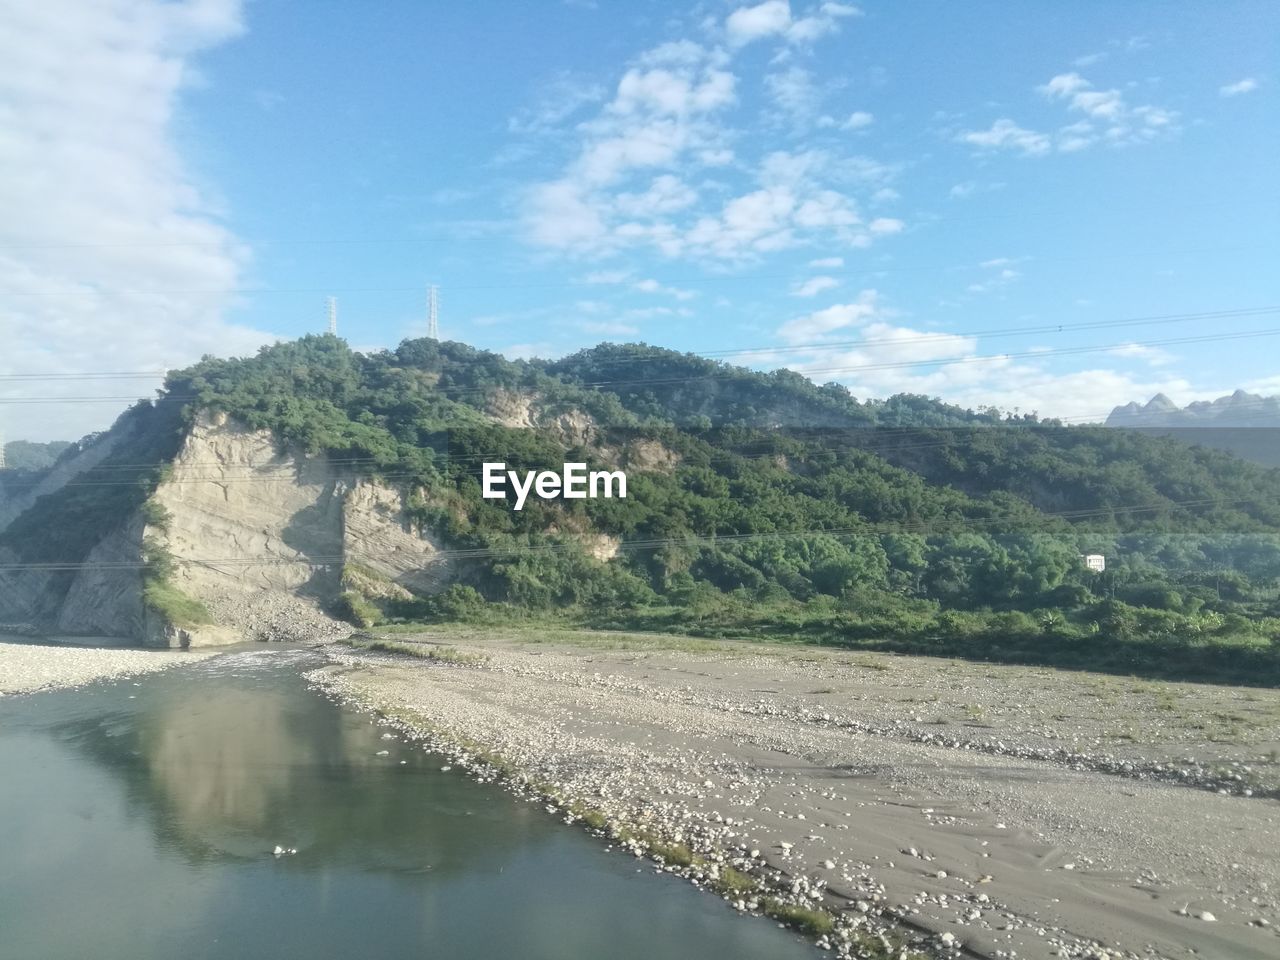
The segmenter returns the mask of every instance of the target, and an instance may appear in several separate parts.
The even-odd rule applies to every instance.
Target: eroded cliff
[[[255,639],[316,640],[349,631],[327,613],[344,587],[344,570],[353,571],[406,597],[433,592],[449,577],[438,545],[409,521],[403,493],[389,486],[357,477],[351,465],[281,447],[269,430],[251,430],[220,414],[198,415],[145,508],[127,516],[69,569],[0,569],[0,622],[22,631],[117,638],[120,642],[170,646],[199,646]]]

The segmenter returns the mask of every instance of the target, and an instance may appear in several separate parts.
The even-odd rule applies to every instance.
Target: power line
[[[100,288],[84,289],[79,293],[103,297],[171,295],[208,295],[315,294],[335,291],[332,286],[308,286],[304,287],[270,287],[138,288],[109,290]],[[1112,253],[1065,257],[1035,257],[1034,262],[1038,264],[1097,262],[1154,257],[1202,256],[1207,253],[1228,252],[1252,249],[1254,245],[1235,245],[1166,251],[1131,250],[1125,253]],[[611,286],[624,287],[637,279],[632,275],[617,283],[602,283],[588,279],[553,282],[450,284],[450,290],[479,291],[598,288]],[[663,285],[707,285],[801,279],[812,275],[813,270],[793,270],[779,273],[744,273],[707,276],[665,278]],[[848,279],[861,278],[877,278],[885,275],[945,273],[962,269],[979,269],[980,265],[927,264],[907,267],[873,267],[825,270],[823,274]],[[354,286],[335,288],[338,293],[420,293],[421,286]],[[10,296],[36,297],[63,296],[59,291],[7,291]],[[403,241],[453,243],[457,241],[441,238]],[[310,241],[317,243],[357,243],[361,241]],[[0,243],[0,249],[13,248]]]
[[[1174,314],[1159,314],[1108,320],[1009,328],[991,328],[973,331],[939,332],[906,338],[896,337],[834,341],[826,340],[801,343],[757,346],[690,354],[676,352],[643,355],[626,358],[599,358],[596,363],[602,365],[660,362],[672,359],[671,353],[679,357],[693,356],[704,359],[800,352],[824,352],[837,349],[887,345],[908,346],[923,343],[944,342],[956,339],[1004,336],[1016,336],[1129,326],[1158,325],[1207,320],[1237,319],[1280,313],[1280,305]],[[78,373],[49,372],[43,373],[0,374],[0,380],[63,380],[149,377],[164,376],[173,371],[106,371]]]
[[[1025,527],[1045,519],[1079,520],[1127,514],[1162,511],[1175,507],[1204,506],[1272,502],[1280,500],[1280,496],[1204,498],[1148,504],[1114,505],[1102,508],[1039,512],[1033,517],[971,517],[838,528],[807,528],[802,530],[639,539],[619,542],[619,552],[652,550],[674,545],[705,546],[803,538],[823,535],[837,537],[883,536],[910,533],[928,536],[953,530],[1007,523]],[[174,557],[176,563],[220,564],[244,566],[269,565],[325,566],[362,559],[404,559],[404,551],[383,553],[341,554],[289,557]],[[437,551],[426,558],[432,564],[454,560],[469,560],[525,556],[580,548],[581,544],[574,540],[497,548],[468,548]],[[150,565],[144,561],[49,561],[0,564],[0,572],[39,570],[50,572],[65,572],[89,569],[123,570],[144,569]],[[1010,531],[1010,535],[1023,533],[1074,534],[1074,529],[1050,531],[1033,528]],[[1119,536],[1128,532],[1114,531]]]
[[[1280,306],[1269,306],[1194,313],[1155,315],[1111,320],[1061,324],[1053,324],[1016,328],[991,328],[984,330],[961,332],[939,332],[906,338],[896,337],[835,341],[812,341],[807,343],[739,348],[729,350],[704,352],[694,355],[701,358],[718,358],[749,355],[769,355],[792,352],[820,352],[834,349],[886,345],[910,346],[915,344],[992,336],[1015,336],[1128,326],[1165,324],[1204,320],[1234,319],[1280,313]],[[645,362],[660,362],[670,357],[661,355],[647,355],[633,358],[599,359],[599,364]]]
[[[1080,347],[1054,348],[1037,351],[903,361],[824,368],[810,368],[796,372],[802,375],[844,373],[927,366],[963,364],[1105,352],[1121,348],[1215,342],[1267,337],[1280,335],[1280,327],[1244,332],[1147,341],[1132,341]],[[156,397],[120,396],[24,397],[0,397],[0,404],[23,404],[139,401],[160,402],[189,402],[200,400],[199,396],[163,395]],[[757,372],[744,369],[724,371],[714,374],[656,379],[605,380],[585,382],[577,386],[592,388],[640,384],[659,385],[740,379],[758,376]],[[440,392],[447,399],[461,395],[492,394],[492,387],[480,387]]]

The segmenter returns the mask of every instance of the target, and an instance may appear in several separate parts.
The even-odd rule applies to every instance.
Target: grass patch
[[[749,875],[729,866],[721,867],[718,877],[713,884],[715,890],[719,893],[726,896],[744,896],[754,891],[757,885],[755,879]]]
[[[766,915],[814,938],[831,934],[834,929],[834,921],[830,913],[820,908],[812,908],[786,903],[771,898],[765,900],[762,905],[763,911]]]
[[[379,618],[379,611],[359,592],[352,590],[347,590],[340,594],[335,604],[335,612],[338,617],[358,627],[367,628],[373,626]]]
[[[488,657],[482,654],[461,651],[454,647],[423,643],[411,643],[375,638],[362,638],[354,637],[340,641],[353,648],[378,652],[401,654],[441,662],[463,665],[478,665],[488,662]]]
[[[598,831],[604,831],[609,823],[606,816],[600,811],[576,801],[569,806],[569,811],[590,829]]]
[[[356,561],[347,560],[343,565],[342,580],[343,584],[356,583],[363,579],[377,583],[393,583],[392,577]]]
[[[667,864],[682,867],[692,866],[695,862],[695,855],[689,847],[682,843],[668,843],[659,842],[650,844],[650,852],[655,856],[659,857]]]
[[[143,600],[145,607],[175,627],[188,629],[212,623],[213,617],[203,603],[186,595],[179,589],[166,582],[150,579],[143,586]]]

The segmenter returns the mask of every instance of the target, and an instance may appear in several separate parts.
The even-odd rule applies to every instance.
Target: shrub
[[[354,591],[345,591],[338,598],[335,605],[335,614],[340,618],[356,626],[366,628],[374,625],[377,621],[379,615],[377,610],[371,603],[358,593]]]
[[[168,583],[153,579],[144,582],[143,595],[144,606],[175,627],[190,628],[205,624],[211,623],[213,619],[207,608],[199,601],[184,594],[177,588]]]

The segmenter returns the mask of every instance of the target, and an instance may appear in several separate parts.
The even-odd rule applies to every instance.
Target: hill
[[[603,345],[554,362],[512,361],[456,343],[409,340],[393,351],[362,355],[326,335],[270,347],[251,359],[206,361],[170,375],[158,400],[131,409],[107,435],[69,458],[83,464],[0,531],[0,620],[37,629],[147,637],[165,643],[215,642],[274,631],[282,619],[280,599],[360,624],[449,619],[544,621],[796,640],[1183,675],[1279,680],[1280,473],[1163,437],[964,410],[918,396],[860,402],[839,385],[818,386],[791,371],[761,373],[645,345]],[[627,498],[530,500],[523,509],[482,496],[481,465],[491,460],[523,473],[578,462],[627,473]],[[1104,574],[1085,569],[1085,552],[1108,557]]]

